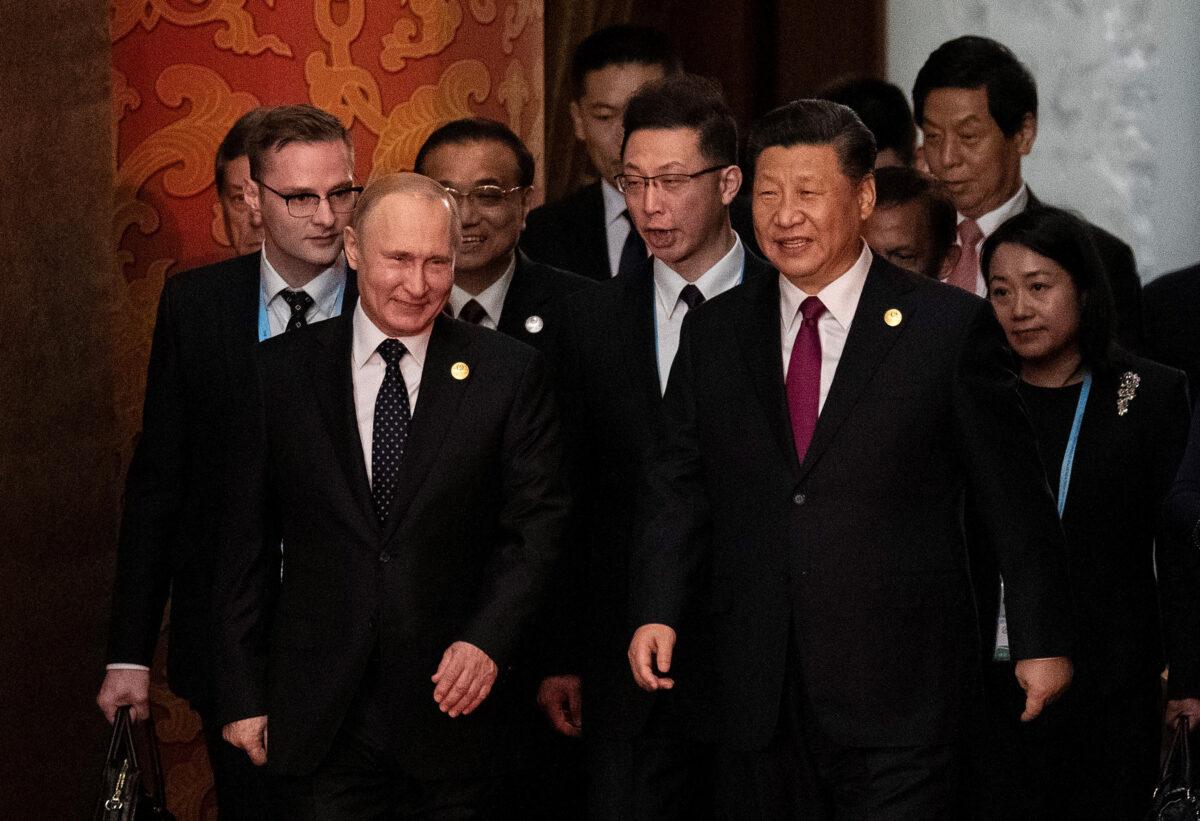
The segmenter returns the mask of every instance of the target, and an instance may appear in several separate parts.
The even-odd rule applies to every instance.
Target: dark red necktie
[[[786,385],[787,400],[795,447],[799,461],[803,462],[811,441],[818,417],[821,373],[821,346],[817,325],[819,319],[827,310],[818,297],[808,297],[801,304],[802,323],[796,333],[790,357]]]

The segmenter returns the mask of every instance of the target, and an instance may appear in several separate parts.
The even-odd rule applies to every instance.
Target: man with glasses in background
[[[127,476],[119,540],[107,672],[96,701],[111,722],[119,705],[130,705],[135,720],[149,715],[149,670],[168,597],[171,601],[168,665],[168,684],[201,715],[222,818],[262,818],[266,811],[260,777],[246,757],[221,739],[221,725],[215,720],[210,638],[210,604],[217,535],[223,521],[226,461],[238,459],[230,450],[230,419],[249,393],[253,351],[259,341],[353,309],[358,290],[342,254],[342,233],[361,190],[353,180],[353,142],[337,118],[310,105],[264,108],[246,140],[252,184],[243,192],[248,206],[261,222],[264,240],[260,251],[170,277],[163,287],[152,343],[141,434]]]

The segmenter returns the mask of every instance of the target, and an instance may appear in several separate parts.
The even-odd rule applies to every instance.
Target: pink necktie
[[[827,310],[818,297],[808,297],[801,303],[800,310],[803,320],[796,334],[791,353],[786,383],[787,400],[797,458],[802,462],[810,444],[818,417],[821,373],[821,346],[817,325],[818,320]]]
[[[982,231],[973,219],[967,218],[958,224],[957,232],[961,248],[960,256],[956,265],[947,278],[946,282],[971,293],[975,293],[979,274],[979,259],[977,249],[977,245],[983,237]]]

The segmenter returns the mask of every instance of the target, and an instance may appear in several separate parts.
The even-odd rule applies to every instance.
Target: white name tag
[[[1011,660],[1011,655],[1007,628],[1006,613],[1004,599],[1004,583],[1001,579],[995,645],[992,660],[1002,662]]]

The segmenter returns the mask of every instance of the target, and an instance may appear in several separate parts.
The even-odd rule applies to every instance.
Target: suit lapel
[[[746,369],[750,375],[767,419],[787,462],[794,472],[798,467],[787,406],[783,377],[778,275],[760,275],[748,279],[742,286],[744,297],[742,308],[744,313],[737,325],[737,336]]]
[[[451,373],[452,364],[463,362],[473,369],[476,365],[469,356],[470,340],[469,331],[464,325],[441,314],[435,321],[423,368],[416,408],[411,421],[397,492],[385,530],[385,541],[391,539],[399,525],[404,519],[416,495],[434,466],[444,438],[453,420],[471,378],[455,379]]]
[[[912,286],[889,270],[890,266],[877,255],[870,270],[827,398],[816,425],[811,443],[800,469],[800,478],[807,474],[828,447],[877,368],[908,324],[905,320],[894,326],[883,321],[885,312],[893,308],[900,309],[902,319],[909,314],[909,307],[903,296]]]
[[[528,259],[518,250],[516,266],[508,290],[506,294],[497,326],[497,330],[510,336],[520,339],[526,338],[525,322],[529,316],[535,314],[540,306],[539,294],[528,267]]]
[[[597,266],[597,273],[603,274],[599,278],[601,282],[609,277],[612,270],[612,262],[609,258],[607,227],[603,195],[601,184],[599,180],[591,185],[585,204],[585,228],[580,239],[590,246],[588,259],[604,260],[604,266]]]
[[[228,336],[228,342],[243,356],[247,348],[259,342],[259,309],[261,297],[261,284],[259,270],[259,255],[249,254],[231,261],[236,267],[235,274],[231,286],[227,292],[228,306],[228,315],[231,319],[233,332]]]
[[[617,327],[624,353],[623,359],[629,369],[629,376],[634,398],[644,410],[637,416],[647,420],[658,419],[661,403],[661,392],[658,367],[653,278],[651,264],[648,258],[647,264],[626,276],[621,301],[621,315]]]

